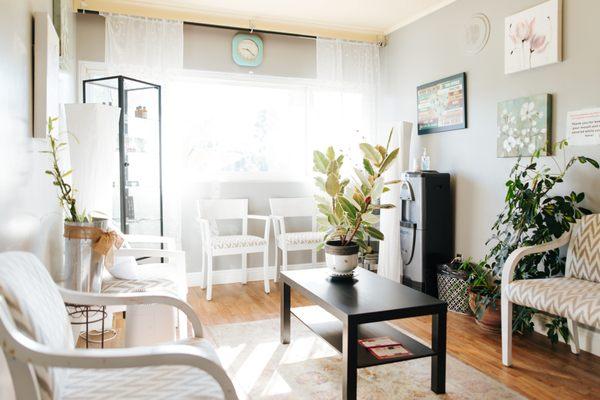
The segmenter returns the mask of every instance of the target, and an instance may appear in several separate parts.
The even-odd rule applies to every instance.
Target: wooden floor
[[[502,366],[500,336],[481,331],[475,324],[472,318],[449,312],[448,321],[448,336],[447,349],[450,354],[531,399],[600,399],[600,358],[583,352],[578,356],[572,354],[569,347],[561,343],[553,348],[544,336],[537,334],[526,337],[515,336],[513,343],[513,367],[509,368]],[[233,323],[275,318],[279,317],[279,291],[276,285],[271,284],[271,294],[267,295],[262,291],[262,282],[251,282],[246,285],[237,284],[225,285],[217,285],[213,287],[213,299],[210,303],[204,299],[205,292],[199,288],[191,288],[188,296],[188,300],[204,324],[208,325]],[[394,324],[429,342],[431,333],[431,316],[394,321]],[[292,291],[292,306],[309,305],[308,301],[297,295]],[[117,340],[107,343],[110,347],[121,346],[122,333]],[[122,320],[116,319],[116,327],[122,330]]]

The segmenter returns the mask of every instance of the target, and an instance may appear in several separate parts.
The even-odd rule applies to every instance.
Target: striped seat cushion
[[[600,328],[600,284],[586,280],[571,278],[551,278],[545,279],[516,280],[511,283],[506,287],[506,295],[511,302],[570,319],[591,327]]]

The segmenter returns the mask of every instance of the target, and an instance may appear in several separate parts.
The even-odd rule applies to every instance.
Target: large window
[[[252,77],[248,79],[232,76],[226,79],[213,77],[193,76],[179,81],[172,86],[171,99],[175,98],[176,108],[173,113],[183,146],[183,166],[189,178],[198,180],[233,179],[285,179],[300,180],[312,176],[312,150],[332,145],[342,149],[355,144],[369,133],[371,122],[361,94],[357,92],[342,92],[333,88],[320,87],[312,81]]]

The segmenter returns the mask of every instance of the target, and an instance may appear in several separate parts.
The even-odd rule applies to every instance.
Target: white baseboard
[[[213,285],[220,284],[228,284],[241,282],[242,274],[241,267],[237,269],[230,269],[213,271]],[[263,267],[250,267],[247,269],[248,275],[248,281],[263,281]],[[200,286],[203,273],[199,272],[187,272],[187,281],[188,287]],[[289,270],[319,267],[325,267],[324,261],[316,264],[309,263],[288,265]],[[275,266],[268,266],[268,274],[270,280],[274,279],[276,270]]]

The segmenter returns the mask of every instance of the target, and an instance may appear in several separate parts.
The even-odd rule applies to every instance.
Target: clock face
[[[261,64],[263,59],[263,42],[259,36],[251,34],[240,33],[235,35],[232,41],[232,53],[233,61],[240,66],[251,67],[255,67]]]
[[[257,44],[253,40],[249,39],[245,39],[240,41],[238,45],[237,50],[239,55],[246,60],[255,60],[259,53],[259,48]]]

